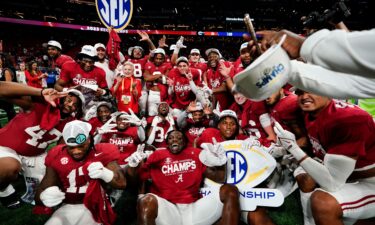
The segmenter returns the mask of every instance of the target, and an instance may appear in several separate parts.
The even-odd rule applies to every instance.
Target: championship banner
[[[277,207],[283,204],[284,200],[284,195],[278,189],[260,188],[253,188],[263,182],[272,174],[276,167],[276,160],[259,146],[252,146],[248,149],[243,149],[242,145],[243,141],[237,140],[227,141],[220,143],[225,149],[228,160],[227,162],[226,183],[235,185],[239,189],[240,205],[242,211],[254,211],[258,205],[259,206]],[[205,186],[200,191],[203,196],[207,195],[214,191],[218,191],[221,184],[219,184],[211,180],[206,178],[204,182]]]
[[[123,30],[130,22],[132,16],[133,8],[133,1],[131,0],[96,0],[95,3],[97,11],[98,14],[101,21],[108,29],[112,28],[113,29],[117,32]]]

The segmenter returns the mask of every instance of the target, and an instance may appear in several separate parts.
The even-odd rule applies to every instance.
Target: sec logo
[[[227,158],[229,163],[227,165],[227,183],[232,184],[236,184],[242,181],[243,179],[246,175],[248,169],[247,162],[245,158],[241,153],[237,151],[233,151],[229,150],[230,151],[226,151]]]
[[[119,31],[125,28],[129,23],[131,19],[133,10],[133,4],[132,0],[96,0],[96,6],[97,12],[102,23],[108,28],[112,28],[116,30],[117,31]]]
[[[226,182],[232,184],[236,185],[237,187],[242,186],[250,188],[256,186],[262,182],[272,173],[276,166],[276,162],[274,158],[260,147],[255,145],[250,147],[249,149],[243,149],[242,145],[242,141],[238,140],[233,140],[231,141],[226,141],[221,143],[225,150],[228,159],[227,164],[227,178]]]

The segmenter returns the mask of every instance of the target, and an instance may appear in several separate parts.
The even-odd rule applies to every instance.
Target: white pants
[[[323,191],[333,196],[338,202],[340,204],[343,211],[343,217],[345,222],[345,219],[353,220],[366,219],[370,218],[375,217],[375,177],[363,179],[353,183],[348,183],[344,184],[342,188],[335,192],[329,192],[319,188],[315,190]]]
[[[22,172],[25,177],[28,177],[37,178],[39,182],[39,184],[45,174],[45,168],[46,170],[45,164],[44,164],[47,153],[45,152],[37,156],[23,156],[18,154],[17,152],[10,148],[2,146],[0,146],[0,158],[10,157],[15,159],[18,160],[22,167]]]
[[[219,188],[217,190],[193,203],[189,204],[174,204],[170,202],[163,198],[153,195],[157,198],[158,204],[158,214],[156,220],[156,225],[210,225],[220,219],[222,214],[223,208],[223,204],[220,200],[219,193]]]
[[[45,224],[46,225],[100,225],[100,223],[97,223],[93,218],[91,212],[83,205],[85,204],[65,204],[56,211],[55,211],[51,217]]]
[[[156,91],[154,91],[150,90],[149,92],[147,104],[148,104],[148,115],[151,116],[156,116],[158,113],[158,105],[161,101],[160,92]]]
[[[341,206],[343,213],[343,220],[345,224],[351,224],[360,219],[366,219],[370,218],[375,217],[375,177],[364,179],[351,183],[345,183],[340,190],[333,192],[329,192],[320,188],[315,189],[314,191],[319,190],[325,192],[329,194],[336,199]],[[305,172],[302,167],[299,167],[295,170],[294,175],[295,177]]]

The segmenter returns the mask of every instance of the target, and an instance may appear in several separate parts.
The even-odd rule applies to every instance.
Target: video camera
[[[341,0],[337,2],[336,2],[331,9],[328,9],[324,10],[324,12],[320,14],[319,12],[315,11],[311,12],[303,21],[303,25],[306,27],[311,28],[322,28],[326,27],[327,23],[331,23],[336,24],[342,21],[351,15],[350,10],[346,5],[344,1],[345,0]]]

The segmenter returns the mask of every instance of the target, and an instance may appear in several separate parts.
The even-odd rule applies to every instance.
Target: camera
[[[346,5],[344,1],[345,0],[340,0],[333,5],[331,9],[327,9],[320,13],[316,11],[311,12],[303,21],[303,25],[306,27],[311,28],[322,28],[326,27],[327,23],[332,23],[336,24],[342,21],[351,15],[350,10]]]

